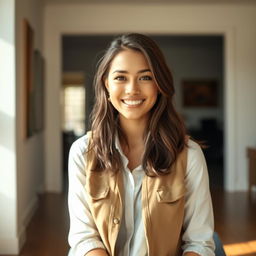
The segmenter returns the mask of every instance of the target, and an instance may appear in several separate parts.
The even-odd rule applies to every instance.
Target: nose
[[[139,94],[140,92],[139,86],[136,80],[134,79],[132,80],[130,80],[126,85],[125,89],[125,93],[128,94],[132,95],[135,94]]]

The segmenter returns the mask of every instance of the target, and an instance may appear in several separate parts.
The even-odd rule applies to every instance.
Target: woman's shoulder
[[[195,141],[191,139],[189,139],[188,142],[188,148],[187,165],[187,171],[189,171],[191,169],[196,168],[196,169],[203,165],[205,165],[205,159],[204,154],[200,145]]]
[[[187,146],[188,144],[188,150],[193,152],[194,151],[199,151],[201,150],[201,146],[195,141],[193,139],[189,138],[188,141]]]
[[[87,132],[86,134],[80,137],[73,142],[71,147],[70,151],[74,153],[79,153],[83,154],[87,151],[89,143],[90,138],[91,136],[91,132]]]

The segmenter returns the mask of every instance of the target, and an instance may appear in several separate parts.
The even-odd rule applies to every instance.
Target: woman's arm
[[[69,157],[69,180],[68,203],[70,219],[70,228],[68,237],[72,255],[80,256],[84,256],[90,251],[101,248],[104,252],[105,247],[102,242],[89,207],[87,200],[87,194],[85,189],[86,175],[85,177],[86,164],[85,153],[87,149],[88,143],[88,137],[83,137],[74,142],[70,150]]]
[[[184,243],[182,248],[184,252],[183,256],[193,252],[196,253],[190,255],[194,255],[215,256],[214,251],[215,247],[213,239],[214,223],[213,212],[209,185],[208,172],[204,156],[201,149],[198,144],[190,140],[189,142],[187,167],[187,171],[185,181],[187,191],[185,197],[185,213],[183,227],[184,231],[182,239]]]
[[[108,256],[108,255],[104,249],[95,249],[90,251],[84,256]]]
[[[187,252],[183,255],[186,256],[201,256],[199,254],[192,252]]]

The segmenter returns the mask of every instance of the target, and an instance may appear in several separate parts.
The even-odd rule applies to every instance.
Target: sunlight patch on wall
[[[14,117],[15,113],[15,104],[13,104],[12,98],[7,95],[14,95],[15,91],[15,86],[11,86],[9,85],[14,85],[15,81],[15,69],[14,46],[7,42],[1,38],[0,39],[0,76],[0,111],[8,115],[9,116]]]
[[[16,176],[14,172],[11,171],[15,169],[15,153],[11,150],[6,147],[6,146],[1,144],[0,146],[1,166],[5,167],[4,168],[0,168],[0,177],[1,177],[6,180],[2,184],[1,182],[0,193],[3,194],[8,197],[13,199],[14,195],[13,195],[9,192],[11,191],[13,187],[13,183],[17,182],[16,181]]]

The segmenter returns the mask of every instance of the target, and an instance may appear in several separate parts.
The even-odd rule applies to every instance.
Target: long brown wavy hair
[[[158,97],[154,106],[151,110],[151,114],[149,120],[147,133],[145,136],[145,147],[142,161],[142,165],[147,175],[151,176],[162,175],[169,173],[172,165],[176,160],[178,155],[186,145],[184,124],[173,105],[173,97],[175,92],[172,75],[167,65],[163,54],[155,42],[147,36],[135,33],[131,33],[120,36],[113,40],[111,44],[99,62],[94,80],[95,98],[95,102],[91,117],[91,123],[92,136],[89,149],[93,154],[93,160],[92,171],[109,170],[116,172],[122,168],[121,156],[115,146],[115,140],[116,136],[125,140],[125,136],[119,124],[117,111],[108,99],[108,92],[105,86],[104,82],[108,74],[112,61],[118,53],[126,49],[130,49],[141,52],[147,60],[150,68],[152,72],[159,91]]]

